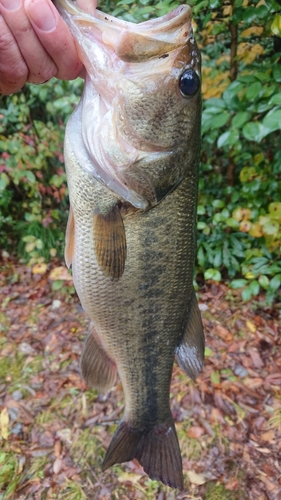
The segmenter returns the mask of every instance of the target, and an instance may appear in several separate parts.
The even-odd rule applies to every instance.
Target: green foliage
[[[229,277],[233,288],[242,288],[242,298],[247,301],[262,290],[266,291],[267,302],[271,303],[280,286],[281,208],[281,155],[279,146],[281,122],[281,53],[274,50],[274,34],[281,35],[277,29],[280,7],[276,1],[260,2],[254,0],[245,2],[236,0],[230,4],[224,1],[211,2],[211,9],[207,8],[207,3],[195,1],[196,22],[200,29],[197,34],[203,55],[203,98],[202,134],[203,140],[201,172],[199,187],[198,228],[198,269],[204,272],[205,279],[221,280],[216,270],[221,272],[221,278]]]
[[[202,133],[203,140],[199,188],[197,273],[201,273],[206,280],[218,281],[229,278],[232,288],[242,288],[242,298],[247,300],[264,290],[268,304],[277,296],[281,279],[280,249],[281,245],[281,154],[280,150],[281,106],[281,21],[279,1],[237,0],[231,2],[224,0],[189,0],[193,12],[196,37],[202,52],[202,78],[203,102]],[[81,79],[74,82],[52,81],[46,85],[28,86],[16,95],[0,99],[0,244],[10,250],[17,241],[19,254],[33,263],[47,261],[58,252],[62,254],[67,205],[67,191],[62,152],[65,122],[77,102],[82,89]],[[152,0],[104,0],[98,4],[102,10],[129,21],[137,22],[165,14],[182,2],[171,0],[156,2]]]
[[[63,240],[63,229],[65,225],[65,211],[67,207],[67,196],[66,177],[63,165],[63,139],[66,120],[78,101],[82,86],[82,81],[78,80],[74,82],[57,82],[53,81],[41,86],[29,85],[17,94],[7,97],[0,97],[0,239],[1,247],[10,250],[17,242],[19,255],[30,259],[31,264],[44,259],[48,260],[58,252],[62,256]]]

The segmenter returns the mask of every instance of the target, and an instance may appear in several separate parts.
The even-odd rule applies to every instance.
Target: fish
[[[196,251],[196,216],[200,146],[201,92],[200,53],[193,35],[191,7],[183,4],[164,16],[137,24],[121,20],[97,10],[92,14],[83,12],[73,0],[55,0],[55,4],[72,33],[86,72],[83,94],[66,127],[64,151],[70,202],[70,209],[66,232],[65,260],[68,267],[72,267],[74,284],[82,305],[91,322],[81,357],[81,373],[88,385],[105,393],[113,387],[118,373],[122,384],[125,400],[124,414],[113,436],[102,465],[103,471],[115,464],[137,459],[149,477],[182,491],[184,485],[181,454],[169,399],[174,358],[193,381],[202,370],[204,359],[204,332],[193,284],[193,276]]]

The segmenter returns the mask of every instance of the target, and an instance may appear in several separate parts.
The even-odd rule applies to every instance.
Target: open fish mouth
[[[125,61],[135,61],[147,59],[157,56],[160,57],[174,49],[183,46],[192,35],[192,13],[191,8],[187,5],[181,5],[172,11],[161,17],[137,24],[125,21],[104,13],[97,9],[94,15],[87,13],[78,7],[76,2],[69,0],[56,0],[55,3],[63,15],[70,15],[74,23],[81,29],[86,29],[94,25],[99,32],[103,43],[112,47],[119,58]],[[90,30],[89,31],[89,37],[91,37]]]
[[[176,100],[185,101],[180,92],[178,82],[182,73],[190,68],[199,72],[200,56],[193,37],[191,7],[182,5],[162,17],[137,24],[121,20],[97,10],[94,16],[82,10],[71,0],[55,0],[55,4],[68,25],[76,41],[77,49],[87,73],[85,86],[80,108],[76,112],[75,121],[80,123],[81,129],[75,136],[76,127],[72,127],[73,142],[77,144],[77,157],[83,161],[84,169],[89,171],[96,179],[136,208],[143,210],[156,205],[162,198],[163,189],[158,190],[158,194],[154,191],[148,165],[159,165],[159,169],[176,150],[181,147],[182,137],[170,133],[169,124],[158,133],[157,127],[148,124],[164,121],[169,108],[177,107]],[[155,101],[164,101],[160,111],[154,113],[153,119],[148,117],[154,104],[145,104],[147,94]],[[173,189],[184,176],[184,172],[176,172],[171,176],[170,189]],[[78,151],[78,147],[84,150],[83,160]],[[139,175],[140,170],[144,167],[147,173]],[[141,120],[145,126],[138,126]],[[165,87],[165,96],[161,96]]]

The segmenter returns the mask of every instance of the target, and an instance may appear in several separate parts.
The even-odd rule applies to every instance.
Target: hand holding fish
[[[19,91],[26,82],[38,84],[47,81],[53,77],[67,80],[76,78],[81,73],[83,66],[80,60],[72,37],[67,26],[50,0],[0,0],[0,94],[9,94]],[[77,4],[86,11],[93,12],[96,6],[96,0],[78,0]]]

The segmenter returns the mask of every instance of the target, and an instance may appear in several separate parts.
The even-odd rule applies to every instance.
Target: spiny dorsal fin
[[[185,332],[180,345],[177,347],[175,352],[177,359],[179,365],[192,380],[196,380],[202,369],[204,361],[204,348],[205,344],[203,327],[202,322],[201,315],[199,310],[195,292],[193,291],[189,306],[189,316]]]
[[[108,277],[117,279],[121,277],[124,271],[126,256],[126,238],[124,224],[118,206],[116,205],[109,208],[109,210],[102,213],[100,211],[96,211],[94,215],[94,230],[95,250],[98,263],[104,274]]]
[[[66,231],[65,242],[65,251],[64,253],[65,257],[65,261],[68,268],[70,268],[71,265],[73,260],[74,254],[75,231],[75,222],[72,207],[70,206],[69,214]]]
[[[81,358],[80,365],[82,377],[89,386],[106,393],[114,384],[117,371],[115,363],[111,360],[100,343],[98,336],[92,323],[91,325],[89,334],[85,341]]]

